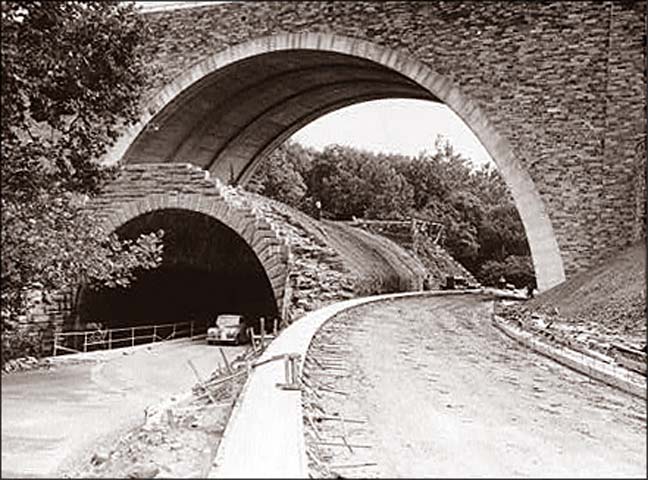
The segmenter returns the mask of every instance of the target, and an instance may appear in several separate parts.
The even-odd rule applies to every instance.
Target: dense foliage
[[[17,319],[26,313],[26,293],[31,287],[51,291],[75,289],[81,282],[91,285],[127,285],[139,268],[152,268],[160,263],[161,245],[159,234],[145,235],[133,242],[122,242],[113,236],[107,238],[89,216],[83,213],[83,206],[115,172],[99,168],[97,160],[116,137],[123,122],[134,120],[147,70],[138,49],[148,31],[141,15],[136,14],[132,5],[114,2],[1,2],[2,86],[1,237],[2,249],[1,280],[3,345],[9,348]]]
[[[455,152],[449,143],[438,137],[433,153],[424,153],[415,158],[405,156],[377,154],[341,146],[329,146],[321,152],[290,142],[285,143],[262,162],[248,188],[314,214],[316,201],[321,201],[323,216],[336,220],[349,220],[353,218],[396,219],[415,217],[444,223],[444,247],[484,284],[495,284],[500,276],[521,287],[535,282],[524,230],[511,196],[499,173],[489,165],[475,170],[470,162]]]

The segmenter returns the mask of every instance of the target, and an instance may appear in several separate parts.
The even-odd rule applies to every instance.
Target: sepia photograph
[[[0,309],[2,330],[1,425],[1,478],[647,478],[646,184],[648,6],[643,0],[216,1],[1,1]]]

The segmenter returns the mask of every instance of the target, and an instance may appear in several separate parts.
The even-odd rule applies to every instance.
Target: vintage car
[[[207,331],[207,344],[224,343],[229,343],[237,345],[244,344],[249,340],[246,330],[247,327],[245,319],[242,315],[232,314],[220,314],[214,322],[213,326],[209,327]]]
[[[441,285],[441,289],[445,290],[464,289],[475,289],[480,287],[480,285],[465,278],[460,276],[447,276],[445,285]]]

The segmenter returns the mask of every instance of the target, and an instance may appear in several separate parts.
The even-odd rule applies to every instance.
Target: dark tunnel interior
[[[264,269],[251,248],[238,234],[224,224],[204,214],[178,209],[163,209],[142,215],[126,223],[117,230],[119,238],[135,238],[141,234],[164,229],[164,248],[162,265],[155,269],[138,272],[137,279],[127,288],[103,288],[99,290],[85,290],[80,303],[80,318],[82,325],[91,322],[101,322],[105,328],[116,328],[193,321],[205,324],[221,313],[243,314],[252,322],[260,317],[273,318],[278,314],[274,294]]]

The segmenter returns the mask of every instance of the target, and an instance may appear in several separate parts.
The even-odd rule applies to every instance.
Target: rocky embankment
[[[523,304],[499,305],[495,312],[503,318],[526,329],[542,335],[552,341],[564,344],[575,350],[580,350],[602,359],[616,359],[627,350],[639,363],[643,354],[643,369],[645,373],[646,327],[645,240],[629,247],[585,272]]]
[[[259,195],[232,188],[229,194],[238,196],[241,201],[247,202],[269,221],[290,246],[292,257],[290,285],[291,295],[288,321],[293,321],[308,311],[314,310],[333,302],[359,296],[422,289],[424,279],[430,272],[421,258],[387,238],[337,222],[318,221],[303,213],[286,205]],[[439,250],[437,254],[440,265],[454,265],[448,254]],[[438,277],[455,274],[456,265],[453,270],[443,271]]]

